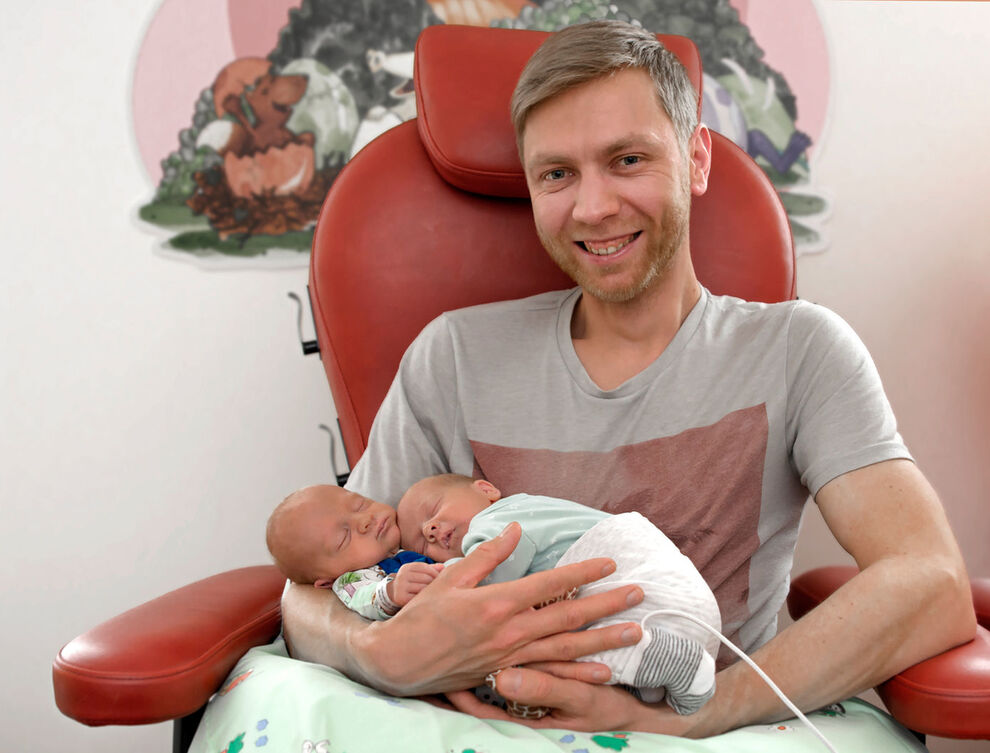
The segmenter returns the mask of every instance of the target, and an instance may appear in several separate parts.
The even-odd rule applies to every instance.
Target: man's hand
[[[626,690],[613,685],[595,685],[588,668],[604,666],[584,663],[540,664],[502,671],[496,678],[496,688],[503,697],[526,705],[551,707],[551,713],[538,720],[516,719],[499,708],[482,702],[470,691],[459,691],[446,694],[451,704],[458,710],[482,718],[506,720],[538,728],[561,728],[590,732],[604,730],[638,730],[687,737],[704,737],[705,706],[694,715],[679,715],[664,703],[647,704],[638,700]],[[608,672],[606,668],[600,677],[608,678]]]
[[[512,553],[522,532],[518,524],[510,524],[500,536],[477,547],[468,557],[444,569],[421,598],[414,599],[392,619],[348,630],[347,645],[352,660],[348,668],[364,681],[396,695],[416,695],[467,688],[480,684],[484,676],[497,669],[538,662],[568,662],[581,656],[638,642],[642,632],[633,622],[574,633],[586,624],[618,612],[642,600],[643,594],[637,586],[626,586],[584,598],[559,602],[538,610],[533,606],[615,571],[613,561],[605,559],[595,559],[531,575],[517,581],[476,587],[494,568]]]
[[[444,568],[443,563],[412,562],[401,566],[398,570],[394,579],[389,582],[386,587],[389,597],[396,606],[403,607],[428,585],[433,582]]]

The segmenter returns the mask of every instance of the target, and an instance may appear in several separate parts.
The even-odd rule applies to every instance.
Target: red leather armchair
[[[443,310],[571,285],[541,249],[534,230],[506,107],[519,70],[545,35],[535,32],[440,26],[425,30],[418,45],[415,80],[420,117],[391,130],[356,156],[338,177],[325,204],[315,233],[309,288],[320,349],[351,463],[363,453],[372,421],[407,344],[426,323]],[[224,573],[153,600],[108,621],[70,642],[55,659],[53,677],[57,706],[67,715],[89,725],[140,724],[176,719],[176,750],[186,743],[197,713],[246,649],[269,641],[278,633],[282,579],[271,565]],[[749,157],[721,136],[713,133],[713,165],[708,193],[693,203],[691,228],[692,252],[700,279],[713,291],[767,302],[795,296],[794,254],[786,216],[770,183]],[[977,641],[925,662],[890,680],[880,689],[895,715],[918,732],[961,737],[990,737],[990,636],[983,627]],[[797,616],[828,595],[849,573],[827,570],[798,578],[790,602]],[[684,37],[663,38],[683,61],[700,91],[701,69],[697,49]],[[984,584],[979,608],[986,622],[990,599]]]
[[[907,727],[921,734],[964,739],[990,739],[990,602],[990,578],[971,579],[974,604],[979,625],[975,640],[913,666],[881,684],[876,690],[890,713]],[[798,619],[817,605],[857,573],[857,568],[850,566],[816,568],[794,579],[787,600],[788,610],[793,619]]]

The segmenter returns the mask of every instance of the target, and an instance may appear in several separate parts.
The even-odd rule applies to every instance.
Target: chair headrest
[[[527,61],[548,36],[549,32],[450,25],[438,25],[425,28],[417,41],[414,74],[420,139],[439,174],[451,185],[473,193],[514,198],[529,198],[522,167],[518,157],[509,106],[516,83]],[[661,34],[657,37],[685,65],[690,79],[699,95],[699,115],[702,72],[700,56],[694,43],[687,37]]]

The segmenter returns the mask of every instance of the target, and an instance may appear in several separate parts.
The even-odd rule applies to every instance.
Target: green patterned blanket
[[[611,750],[632,753],[789,753],[796,751],[826,751],[821,742],[797,720],[749,727],[704,740],[690,740],[648,733],[615,731],[591,734],[564,730],[534,730],[514,723],[485,721],[415,700],[389,696],[354,682],[333,669],[290,659],[281,640],[252,650],[243,657],[208,706],[190,749],[192,753],[498,753],[606,753]],[[885,713],[862,701],[855,699],[809,715],[811,720],[840,752],[915,753],[926,749]]]

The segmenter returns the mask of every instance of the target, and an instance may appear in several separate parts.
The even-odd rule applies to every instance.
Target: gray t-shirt
[[[802,508],[808,496],[838,475],[883,460],[908,457],[873,363],[861,341],[839,317],[820,306],[801,301],[772,304],[753,303],[704,291],[669,346],[650,366],[614,390],[600,390],[583,369],[570,337],[570,317],[582,291],[575,289],[445,313],[429,324],[409,348],[372,428],[367,451],[355,467],[348,487],[394,505],[407,487],[425,476],[451,471],[488,479],[506,496],[521,492],[565,498],[612,513],[636,510],[648,517],[693,561],[718,598],[725,633],[749,652],[774,636],[777,613],[785,597]]]

